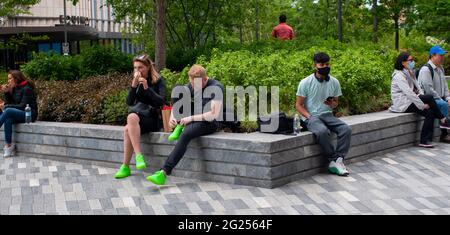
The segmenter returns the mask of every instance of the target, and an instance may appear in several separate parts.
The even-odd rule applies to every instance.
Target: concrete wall
[[[175,176],[261,187],[274,188],[299,179],[313,175],[325,170],[325,159],[321,155],[319,146],[315,144],[315,138],[311,132],[303,132],[299,136],[273,135],[258,133],[243,134],[231,133],[219,133],[199,138],[191,143],[185,156],[173,173]],[[38,122],[31,124],[19,124],[14,127],[14,137],[19,155],[35,157],[43,157],[67,161],[98,161],[95,163],[112,163],[118,168],[123,156],[123,127],[66,123]],[[341,118],[351,126],[353,133],[351,150],[346,162],[356,162],[375,156],[413,145],[417,140],[421,125],[418,117],[413,114],[397,114],[386,112],[375,113]],[[168,133],[153,133],[142,137],[142,143],[143,151],[149,165],[148,174],[160,168],[175,144],[167,142]],[[3,133],[0,133],[0,139],[4,139]],[[436,136],[440,135],[437,130]]]

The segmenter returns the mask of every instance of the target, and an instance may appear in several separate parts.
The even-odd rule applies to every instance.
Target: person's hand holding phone
[[[324,101],[324,105],[325,104],[329,106],[333,109],[335,109],[338,105],[337,99],[336,99],[333,97],[329,97]]]

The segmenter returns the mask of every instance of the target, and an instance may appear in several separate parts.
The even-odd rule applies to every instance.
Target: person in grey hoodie
[[[444,70],[442,66],[444,61],[444,56],[448,53],[439,46],[433,46],[430,50],[429,54],[430,58],[427,64],[421,68],[418,77],[419,83],[423,89],[425,94],[433,96],[439,108],[444,116],[448,118],[449,114],[450,99],[450,95],[447,82],[445,76]],[[441,129],[441,142],[450,143],[450,138],[449,138],[447,129]]]
[[[396,59],[395,70],[392,76],[391,91],[392,105],[390,108],[390,112],[407,113],[417,113],[425,117],[425,120],[422,128],[419,146],[427,148],[434,148],[433,143],[434,121],[436,118],[440,119],[441,128],[445,128],[450,129],[450,125],[439,109],[432,95],[424,95],[423,92],[418,83],[413,72],[414,64],[413,57],[406,52],[402,52]]]

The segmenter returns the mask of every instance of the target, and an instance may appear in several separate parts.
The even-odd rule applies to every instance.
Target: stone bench
[[[221,132],[194,140],[189,146],[186,154],[173,173],[174,176],[243,185],[271,188],[277,187],[299,179],[313,175],[325,170],[325,161],[312,133],[304,132],[298,136],[276,135],[257,133],[243,134]],[[41,157],[69,161],[94,161],[118,168],[123,158],[123,127],[69,123],[38,122],[30,124],[19,124],[14,127],[13,137],[17,147],[17,155],[35,157]],[[347,163],[363,160],[413,145],[417,141],[420,128],[420,118],[414,114],[397,114],[386,112],[375,113],[341,118],[351,126],[353,133],[351,150],[347,158]],[[167,141],[168,133],[152,133],[143,136],[142,143],[143,151],[149,166],[148,174],[160,168],[168,155],[173,148],[174,144]],[[0,139],[4,140],[4,134],[0,132]],[[437,130],[436,136],[440,135]]]

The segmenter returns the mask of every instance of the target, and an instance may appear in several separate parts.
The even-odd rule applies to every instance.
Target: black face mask
[[[328,77],[331,71],[331,68],[329,67],[324,67],[322,68],[318,68],[317,70],[319,74],[325,77]]]

